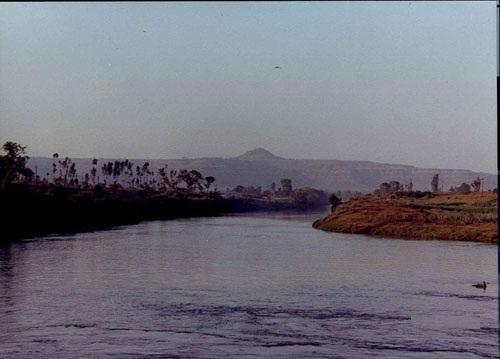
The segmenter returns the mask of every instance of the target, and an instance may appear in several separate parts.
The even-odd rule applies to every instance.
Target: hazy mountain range
[[[407,165],[389,164],[365,161],[324,160],[302,159],[290,159],[279,157],[262,148],[258,148],[236,157],[228,158],[163,159],[153,159],[149,160],[139,159],[132,160],[135,166],[140,165],[147,161],[154,170],[167,164],[171,168],[197,169],[205,176],[214,176],[219,190],[236,187],[236,185],[270,187],[272,182],[276,182],[279,187],[280,178],[291,178],[294,187],[312,187],[329,191],[346,190],[373,191],[380,183],[395,180],[405,184],[412,180],[415,189],[429,190],[431,181],[434,174],[438,173],[440,178],[440,187],[447,191],[451,185],[456,186],[464,182],[470,183],[478,176],[484,179],[484,189],[497,188],[497,176],[493,174],[456,169],[441,169],[419,168]],[[40,157],[34,157],[29,160],[28,164],[31,168],[36,169],[38,174],[43,177],[48,173],[52,173],[52,158]],[[73,159],[80,177],[91,170],[91,159],[80,159]],[[104,162],[112,161],[116,159],[99,159],[97,174],[101,174],[101,167]]]

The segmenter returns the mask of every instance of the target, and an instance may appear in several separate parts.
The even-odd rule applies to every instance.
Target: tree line
[[[150,168],[149,162],[134,166],[133,162],[127,159],[119,161],[117,160],[100,163],[95,157],[91,161],[91,170],[79,178],[75,162],[68,157],[61,158],[57,152],[52,155],[51,173],[47,172],[43,177],[39,176],[35,167],[35,172],[25,165],[29,158],[26,154],[26,147],[8,140],[2,147],[5,154],[0,156],[0,190],[4,190],[7,184],[14,182],[41,184],[51,184],[62,187],[81,188],[90,188],[97,187],[115,189],[143,189],[195,193],[216,192],[214,176],[203,176],[198,170],[178,169],[172,169],[166,164],[156,171]]]
[[[374,192],[376,194],[392,194],[404,192],[409,193],[413,192],[413,184],[411,178],[408,184],[403,184],[398,181],[383,182],[379,186]],[[474,192],[478,192],[483,190],[484,180],[478,176],[470,184],[465,182],[460,185],[456,187],[452,186],[450,187],[449,192],[465,193]],[[439,192],[443,192],[442,187],[439,186],[439,174],[435,174],[432,178],[430,185],[431,189],[431,192],[435,193]],[[496,192],[496,189],[493,191]]]

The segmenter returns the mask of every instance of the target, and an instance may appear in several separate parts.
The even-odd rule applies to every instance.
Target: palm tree
[[[68,157],[64,157],[66,158],[62,161],[59,161],[60,165],[61,163],[62,168],[64,171],[64,176],[62,176],[62,170],[61,173],[61,177],[63,177],[63,181],[64,185],[67,185],[68,181],[68,177],[71,167],[72,160]]]

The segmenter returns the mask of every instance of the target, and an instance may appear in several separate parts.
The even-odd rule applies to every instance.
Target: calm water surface
[[[269,357],[286,358],[358,358],[362,357],[407,358],[498,358],[498,302],[497,247],[488,245],[452,242],[375,239],[362,236],[325,233],[311,228],[312,216],[277,215],[233,216],[142,223],[113,230],[62,237],[47,237],[0,247],[0,358],[165,358],[176,357],[199,358]],[[484,280],[491,283],[485,291],[471,287],[473,283]]]

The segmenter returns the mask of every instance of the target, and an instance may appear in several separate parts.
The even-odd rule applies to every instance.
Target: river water
[[[67,236],[38,238],[0,247],[0,358],[252,358],[353,358],[372,357],[395,358],[494,358],[498,357],[498,299],[497,246],[454,242],[398,240],[321,232],[311,228],[312,219],[321,215],[260,214],[150,222],[104,231]],[[472,288],[472,284],[484,280],[490,283],[486,290]]]

